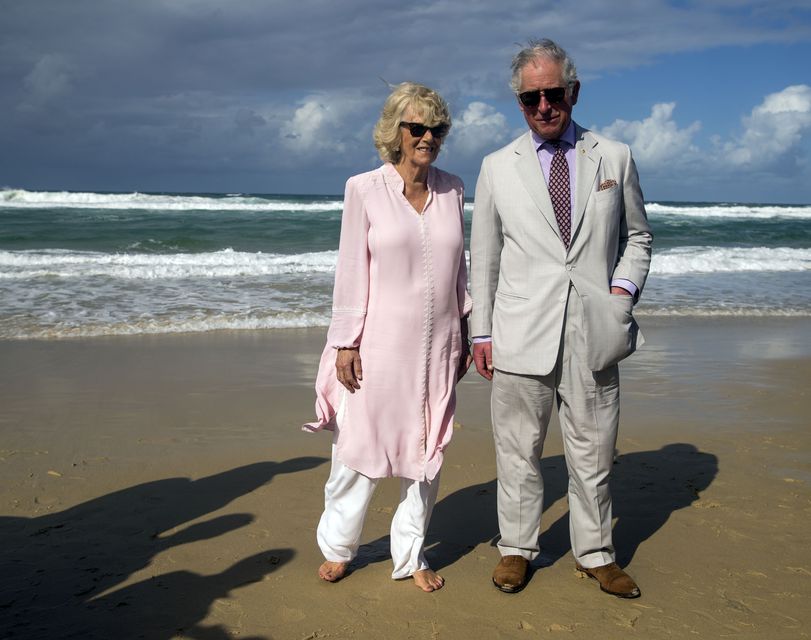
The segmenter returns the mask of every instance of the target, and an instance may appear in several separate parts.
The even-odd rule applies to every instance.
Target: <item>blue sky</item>
[[[632,145],[647,199],[811,203],[811,4],[779,0],[579,2],[452,0],[400,4],[368,0],[231,0],[74,0],[0,1],[0,146],[0,187],[39,189],[297,193],[341,193],[346,177],[378,164],[370,133],[388,90],[383,82],[418,81],[438,89],[451,103],[455,124],[437,165],[462,176],[471,195],[482,157],[524,131],[523,121],[508,88],[509,60],[527,38],[551,37],[568,49],[578,67],[583,89],[573,117],[581,124]]]

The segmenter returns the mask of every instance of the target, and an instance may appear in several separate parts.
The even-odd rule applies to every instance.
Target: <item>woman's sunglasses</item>
[[[522,104],[527,107],[534,107],[540,104],[542,94],[550,104],[562,102],[565,98],[566,92],[566,87],[554,87],[556,88],[537,89],[520,93],[518,96]]]
[[[420,138],[424,136],[425,132],[429,130],[434,138],[443,138],[449,133],[450,125],[446,123],[441,123],[431,127],[421,123],[407,122],[400,122],[400,127],[407,127],[412,137]]]

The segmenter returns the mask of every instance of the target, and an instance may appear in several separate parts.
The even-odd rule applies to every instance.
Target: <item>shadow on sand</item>
[[[700,451],[693,444],[673,443],[654,451],[633,452],[621,455],[616,460],[611,479],[614,520],[613,540],[617,551],[617,562],[622,566],[629,564],[640,545],[663,527],[672,513],[693,503],[712,482],[718,472],[718,460],[715,455]],[[426,540],[426,557],[433,568],[440,569],[454,563],[483,543],[495,545],[498,538],[496,499],[496,479],[467,487],[448,495],[436,504]],[[534,568],[552,565],[570,552],[568,513],[541,530],[540,539],[541,553],[533,563]],[[544,511],[559,500],[566,498],[568,482],[564,455],[542,458],[541,465],[545,485],[544,496]],[[385,536],[362,546],[351,569],[358,569],[370,563],[389,560],[389,536]],[[493,566],[497,563],[498,554],[493,552]]]
[[[37,639],[73,638],[92,639],[130,638],[167,639],[177,635],[204,640],[231,640],[232,634],[224,627],[200,625],[215,599],[227,596],[232,589],[257,581],[292,559],[296,551],[287,548],[275,549],[245,558],[224,571],[213,575],[200,575],[181,569],[120,587],[135,572],[149,565],[156,555],[178,545],[213,538],[252,523],[254,515],[246,513],[229,514],[183,526],[221,508],[271,481],[275,475],[305,471],[328,461],[319,457],[302,457],[280,462],[255,463],[196,480],[173,478],[145,483],[111,493],[56,513],[33,518],[0,517],[0,559],[0,626],[4,638]]]

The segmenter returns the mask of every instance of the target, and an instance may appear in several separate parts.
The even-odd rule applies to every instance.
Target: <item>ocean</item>
[[[50,339],[89,336],[328,326],[330,316],[331,292],[340,227],[342,196],[40,192],[6,188],[0,191],[0,339]],[[662,202],[646,203],[655,238],[651,275],[637,310],[638,316],[811,316],[811,205]],[[473,204],[466,203],[467,247]]]

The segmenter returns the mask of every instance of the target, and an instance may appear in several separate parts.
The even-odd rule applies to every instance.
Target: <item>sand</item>
[[[488,385],[473,373],[460,384],[458,421],[429,535],[429,560],[448,581],[442,591],[424,595],[409,581],[391,581],[387,534],[398,491],[396,481],[383,481],[369,511],[360,554],[349,576],[338,584],[324,584],[315,573],[321,559],[314,539],[328,467],[329,435],[301,433],[297,425],[312,417],[312,383],[324,330],[296,330],[0,343],[0,638],[193,638],[197,639],[416,638],[801,638],[811,636],[811,471],[810,440],[811,319],[642,319],[649,343],[622,366],[623,406],[613,487],[616,543],[620,562],[638,580],[643,597],[628,602],[601,593],[595,582],[577,577],[568,541],[565,467],[558,428],[552,425],[543,458],[547,498],[541,530],[542,552],[528,587],[518,595],[501,594],[489,582],[497,557],[493,444],[489,433]]]

